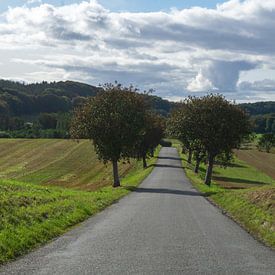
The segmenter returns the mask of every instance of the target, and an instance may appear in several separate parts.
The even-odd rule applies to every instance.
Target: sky
[[[139,0],[88,0],[84,1],[64,0],[11,0],[9,1],[0,1],[0,78],[30,82],[73,80],[95,85],[117,81],[125,85],[133,84],[141,90],[155,89],[155,94],[170,100],[179,101],[190,95],[199,96],[211,92],[224,94],[227,98],[241,102],[249,102],[275,100],[275,0],[231,0],[227,1],[183,0],[157,0],[151,1]]]

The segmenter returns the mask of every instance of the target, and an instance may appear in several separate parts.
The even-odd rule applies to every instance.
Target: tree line
[[[45,138],[65,138],[69,137],[69,128],[68,120],[72,113],[73,109],[84,104],[89,98],[97,95],[103,89],[100,87],[96,87],[86,84],[71,81],[59,82],[53,82],[49,83],[45,81],[41,83],[27,84],[4,80],[0,80],[0,137],[6,137]],[[150,94],[143,94],[144,98],[152,107],[158,113],[166,117],[176,104]]]
[[[94,97],[89,98],[85,104],[75,110],[71,126],[71,136],[75,139],[88,138],[92,140],[94,147],[99,159],[105,163],[111,162],[113,169],[113,186],[116,187],[120,186],[120,181],[118,169],[118,162],[122,160],[128,160],[132,158],[142,159],[144,168],[147,168],[146,158],[153,155],[153,152],[163,137],[165,124],[163,117],[155,113],[150,107],[143,94],[138,93],[134,87],[124,87],[119,84],[105,84],[102,91]]]
[[[248,116],[245,111],[233,103],[227,100],[221,95],[211,94],[203,97],[190,97],[181,103],[180,107],[174,110],[168,120],[167,127],[167,132],[172,136],[180,140],[183,146],[183,150],[187,152],[189,164],[194,159],[196,164],[195,167],[195,173],[198,173],[200,165],[204,161],[207,165],[207,169],[205,177],[205,184],[210,185],[212,177],[213,166],[215,162],[227,167],[233,155],[232,150],[240,147],[242,140],[250,134],[251,130],[251,126]]]

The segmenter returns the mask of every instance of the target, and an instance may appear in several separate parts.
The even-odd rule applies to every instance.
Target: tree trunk
[[[154,157],[154,149],[151,149],[150,154],[151,157]]]
[[[201,159],[200,158],[196,158],[196,163],[194,171],[196,174],[200,171],[199,170]]]
[[[189,149],[188,152],[188,161],[187,162],[191,164],[192,158],[192,152],[193,154],[192,149]]]
[[[143,155],[142,159],[143,161],[143,167],[144,169],[147,168],[146,155]]]
[[[112,162],[113,166],[113,187],[118,187],[120,186],[120,182],[118,168],[118,164],[117,160],[115,160]]]
[[[210,186],[212,177],[212,174],[214,162],[214,156],[213,154],[209,154],[208,161],[208,165],[206,174],[205,179],[205,184],[209,186]]]

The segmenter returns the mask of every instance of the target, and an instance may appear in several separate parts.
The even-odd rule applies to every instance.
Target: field
[[[143,170],[141,162],[133,160],[129,163],[120,165],[120,172],[124,175],[122,179],[122,187],[115,189],[111,187],[111,169],[110,165],[105,166],[97,160],[90,141],[82,141],[78,143],[66,140],[0,140],[0,165],[1,169],[0,190],[0,264],[19,256],[63,233],[69,228],[91,216],[130,192],[136,186],[152,171],[156,158],[151,158],[148,162],[150,168]],[[94,190],[92,192],[83,190]]]
[[[110,185],[112,181],[112,169],[111,165],[105,165],[98,161],[91,142],[87,140],[78,142],[70,140],[50,139],[0,139],[0,179],[14,179],[23,182],[48,185],[53,185],[80,189],[83,190],[92,191],[104,186]],[[121,163],[119,169],[122,176],[134,167],[136,160],[129,163]]]
[[[268,174],[266,169],[270,166],[275,167],[274,155],[270,153],[268,166],[265,164],[266,160],[265,153],[257,152],[254,150],[241,150],[236,153],[235,161],[226,169],[220,167],[216,165],[213,172],[213,180],[210,188],[203,183],[206,169],[204,163],[201,167],[198,176],[193,171],[195,163],[187,164],[187,155],[181,154],[183,165],[187,175],[197,189],[204,193],[206,197],[223,209],[226,213],[234,219],[257,238],[261,240],[268,245],[275,247],[275,179]],[[257,160],[258,165],[254,165],[255,161],[255,157],[239,159],[246,155],[254,154],[262,156],[262,160]],[[173,140],[173,144],[180,151],[180,144]]]
[[[255,167],[260,171],[261,171],[268,175],[274,179],[275,179],[275,153],[270,153],[262,152],[254,148],[252,148],[248,150],[239,150],[235,152],[237,157],[241,160],[246,162]]]

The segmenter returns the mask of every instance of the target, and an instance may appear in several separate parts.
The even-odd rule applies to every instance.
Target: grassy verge
[[[193,172],[194,164],[188,164],[186,155],[182,154],[180,151],[180,144],[175,142],[174,145],[178,149],[181,156],[184,168],[187,176],[196,188],[206,196],[210,200],[223,209],[227,214],[241,225],[255,237],[263,242],[267,245],[275,248],[275,181],[270,177],[244,162],[237,159],[234,165],[226,169],[217,167],[214,170],[214,179],[210,187],[206,186],[203,182],[205,174],[205,167],[203,164],[198,175]]]
[[[60,187],[44,186],[11,180],[4,179],[0,180],[0,265],[19,256],[65,232],[72,226],[82,221],[113,203],[130,192],[130,189],[140,184],[145,177],[152,171],[156,158],[151,158],[147,163],[152,166],[144,170],[141,162],[136,162],[134,166],[122,180],[122,187],[114,189],[111,186],[105,187],[93,192],[79,191]]]

